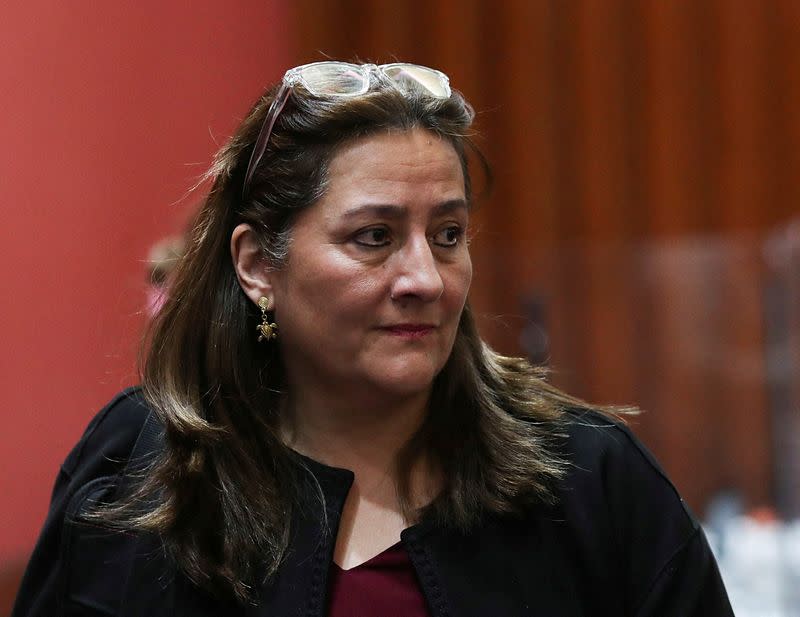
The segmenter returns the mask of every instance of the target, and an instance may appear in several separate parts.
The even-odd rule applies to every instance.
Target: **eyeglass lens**
[[[301,80],[305,88],[314,96],[351,96],[365,93],[368,88],[368,74],[359,67],[343,63],[327,62],[314,64],[304,67],[300,75]]]
[[[447,98],[449,95],[449,91],[443,78],[436,72],[429,68],[416,65],[407,64],[384,67],[383,71],[402,92],[419,91],[420,87],[426,92],[431,95],[438,98]]]

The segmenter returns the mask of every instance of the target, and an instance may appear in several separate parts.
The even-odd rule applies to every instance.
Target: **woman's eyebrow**
[[[365,215],[389,219],[399,219],[406,215],[407,207],[393,204],[365,204],[351,209],[343,213],[343,218],[348,219],[356,218]],[[460,197],[456,199],[448,200],[436,205],[431,212],[433,216],[442,216],[461,209],[465,210],[469,209],[466,201]]]
[[[437,205],[433,210],[433,214],[436,216],[446,215],[458,210],[463,210],[468,211],[469,207],[465,199],[461,198],[449,200]]]

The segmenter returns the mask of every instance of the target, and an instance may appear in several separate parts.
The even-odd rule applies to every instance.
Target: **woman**
[[[479,339],[466,301],[472,273],[466,234],[472,196],[467,158],[473,110],[438,71],[414,65],[357,65],[325,61],[292,69],[258,103],[214,162],[212,188],[195,222],[165,305],[153,326],[140,388],[124,392],[97,416],[61,470],[50,513],[18,598],[14,615],[432,615],[731,615],[730,607],[702,532],[656,464],[623,425],[555,389],[523,360],[498,355]]]

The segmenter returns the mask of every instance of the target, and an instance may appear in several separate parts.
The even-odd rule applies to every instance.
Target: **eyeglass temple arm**
[[[257,167],[266,150],[268,142],[277,119],[285,105],[292,89],[284,82],[269,107],[249,160],[243,184],[242,194],[242,198],[245,198],[248,192],[251,181]]]

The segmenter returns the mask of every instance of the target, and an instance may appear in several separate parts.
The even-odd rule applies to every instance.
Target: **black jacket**
[[[433,617],[573,616],[710,617],[733,615],[712,555],[701,529],[657,464],[627,428],[591,411],[572,411],[563,453],[571,462],[570,474],[559,490],[559,505],[531,511],[524,519],[488,517],[478,530],[466,536],[422,523],[403,531],[402,541],[411,558]],[[308,461],[326,496],[330,533],[323,532],[320,513],[310,508],[299,509],[293,520],[289,555],[275,578],[261,590],[259,607],[239,608],[221,604],[194,587],[171,566],[158,539],[144,534],[113,533],[73,522],[91,500],[109,498],[139,461],[128,462],[134,449],[138,459],[160,444],[159,429],[135,388],[119,395],[92,420],[86,432],[62,465],[54,490],[49,514],[21,585],[12,617],[87,615],[140,616],[324,616],[327,579],[340,512],[353,478],[351,472]]]

